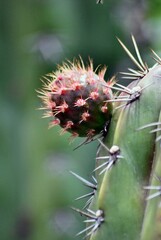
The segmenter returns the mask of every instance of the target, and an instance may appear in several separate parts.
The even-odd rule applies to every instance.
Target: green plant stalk
[[[146,206],[142,229],[141,236],[141,240],[161,239],[161,223],[160,218],[161,220],[161,213],[160,198],[159,196],[155,198],[148,201]],[[155,153],[153,162],[153,166],[152,170],[151,177],[149,184],[151,186],[157,186],[160,184],[161,186],[161,182],[159,180],[158,182],[157,176],[161,176],[161,149],[160,142],[157,142],[156,145]],[[155,192],[157,190],[150,190],[149,192],[149,196]],[[161,114],[160,112],[159,122],[161,122]],[[157,134],[157,138],[159,135],[159,131]]]
[[[135,85],[139,85],[142,88],[147,87],[142,90],[140,97],[131,103],[119,110],[119,114],[115,111],[110,127],[109,131],[105,140],[105,144],[109,147],[116,145],[120,147],[121,154],[124,158],[117,161],[110,170],[106,171],[103,177],[98,177],[98,196],[96,200],[98,209],[102,209],[104,212],[105,220],[96,233],[92,234],[89,240],[104,240],[106,239],[115,240],[119,239],[136,240],[140,239],[141,231],[150,227],[144,227],[142,228],[145,214],[146,204],[151,204],[146,201],[146,193],[143,187],[149,184],[149,179],[151,175],[155,150],[155,134],[150,134],[149,129],[139,130],[138,129],[146,124],[158,121],[161,108],[161,103],[160,99],[161,93],[161,65],[156,65]],[[157,162],[160,155],[157,153],[155,162]],[[143,239],[152,240],[156,238],[147,238],[143,236]],[[101,150],[99,155],[102,155]],[[161,176],[161,170],[159,176]]]

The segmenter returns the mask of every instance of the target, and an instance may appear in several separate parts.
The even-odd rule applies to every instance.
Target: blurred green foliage
[[[161,6],[159,1],[104,0],[104,5],[96,4],[96,0],[1,0],[0,5],[1,30],[0,37],[0,85],[0,97],[1,117],[0,131],[1,135],[0,156],[0,238],[4,240],[54,240],[74,239],[76,234],[83,226],[69,206],[74,205],[81,208],[84,204],[72,200],[85,191],[84,187],[69,174],[69,169],[87,178],[93,169],[97,143],[92,143],[73,151],[74,147],[78,145],[82,139],[77,139],[73,144],[69,146],[69,135],[59,136],[59,128],[47,129],[49,120],[41,119],[42,112],[36,110],[41,104],[35,89],[41,88],[40,77],[52,71],[65,59],[72,59],[81,55],[84,60],[88,61],[89,56],[93,59],[95,68],[98,64],[108,65],[108,69],[106,77],[108,79],[116,72],[128,65],[125,55],[116,40],[116,36],[127,42],[130,41],[130,34],[133,33],[143,50],[149,46],[158,52],[161,47],[161,33],[160,29],[161,15]]]

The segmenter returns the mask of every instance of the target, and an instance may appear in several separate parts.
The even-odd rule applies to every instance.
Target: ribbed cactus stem
[[[161,197],[160,199],[161,193],[161,145],[160,141],[156,141],[155,146],[155,152],[153,162],[153,166],[150,179],[148,185],[148,186],[143,187],[148,190],[147,197],[147,201],[144,218],[142,228],[141,236],[141,240],[161,239]],[[156,140],[160,140],[161,138],[161,112],[158,120],[160,121],[158,123],[154,125],[157,128],[155,129],[157,133],[156,136]]]
[[[123,239],[132,240],[154,240],[160,239],[161,230],[160,229],[161,223],[160,219],[161,209],[159,206],[160,198],[158,198],[147,200],[147,191],[143,188],[149,184],[155,186],[157,183],[155,176],[161,177],[161,159],[160,152],[161,150],[159,140],[156,144],[156,138],[160,132],[149,133],[149,128],[147,127],[140,128],[150,123],[158,122],[161,108],[161,65],[159,64],[151,68],[141,80],[135,81],[128,87],[131,91],[131,97],[125,103],[120,101],[119,102],[119,106],[124,106],[118,109],[118,103],[115,104],[116,107],[106,139],[103,140],[106,147],[110,148],[115,145],[119,147],[122,158],[118,158],[109,169],[107,168],[104,175],[97,173],[98,181],[98,192],[95,205],[104,212],[105,220],[103,224],[95,234],[91,235],[90,240],[106,240],[104,239],[117,240]],[[98,170],[100,165],[107,161],[107,167],[109,164],[109,158],[104,161],[104,157],[109,155],[104,146],[102,146],[102,151],[100,151],[96,161],[96,167]],[[121,96],[128,96],[124,92]],[[102,159],[100,164],[99,159]]]

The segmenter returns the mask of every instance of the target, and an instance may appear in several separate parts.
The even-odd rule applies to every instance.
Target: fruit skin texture
[[[101,70],[96,74],[93,69],[93,65],[91,61],[89,66],[86,69],[83,62],[80,58],[80,61],[77,61],[65,63],[54,73],[49,74],[46,82],[44,85],[43,91],[40,92],[44,107],[47,111],[46,116],[55,118],[51,121],[50,126],[60,125],[62,128],[62,134],[66,131],[72,133],[72,136],[87,137],[89,139],[103,131],[104,125],[111,119],[112,107],[112,103],[107,103],[106,101],[113,98],[111,88],[108,88],[114,84],[114,81],[112,79],[106,83],[104,77],[106,69],[105,68]]]

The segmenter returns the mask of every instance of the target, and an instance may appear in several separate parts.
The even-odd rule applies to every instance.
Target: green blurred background
[[[1,109],[0,126],[1,139],[0,150],[0,239],[5,240],[68,240],[75,239],[75,234],[83,228],[82,219],[70,209],[71,205],[82,209],[83,202],[75,202],[73,199],[86,192],[86,188],[68,172],[71,170],[89,179],[94,166],[94,160],[97,147],[97,143],[93,142],[74,151],[72,150],[84,139],[77,139],[73,144],[69,145],[69,134],[65,134],[63,137],[59,136],[59,128],[48,129],[49,120],[41,118],[42,112],[36,110],[41,104],[35,90],[41,88],[40,77],[52,71],[65,59],[72,59],[80,54],[86,63],[89,56],[93,59],[95,68],[98,64],[108,65],[106,79],[110,78],[114,73],[118,73],[120,70],[125,71],[127,67],[132,66],[116,39],[116,35],[132,49],[130,34],[133,33],[146,60],[151,63],[149,48],[153,48],[159,55],[161,48],[161,0],[146,1],[140,0],[104,0],[104,5],[96,4],[96,0],[0,0],[0,57],[0,105]]]

